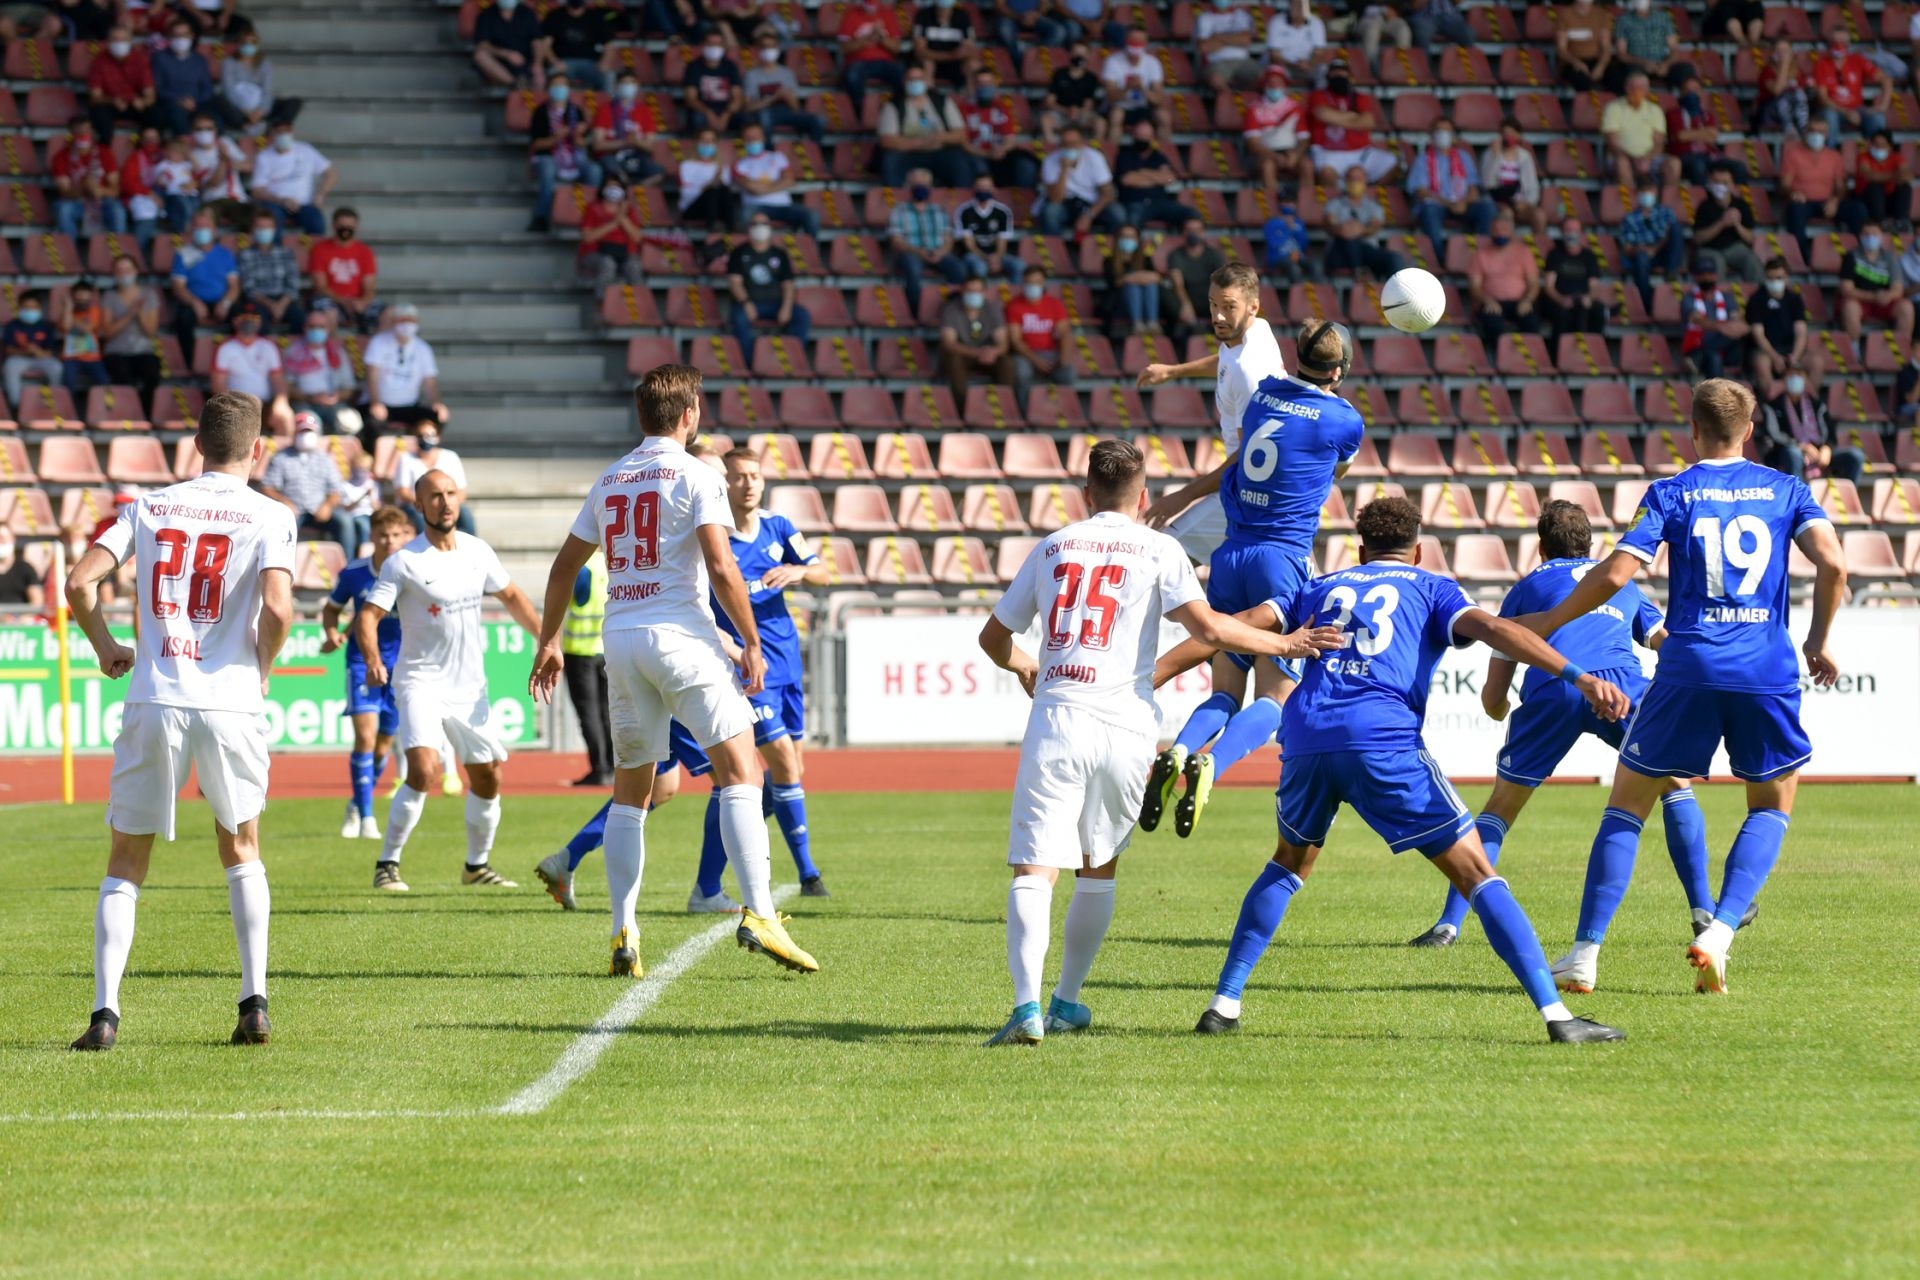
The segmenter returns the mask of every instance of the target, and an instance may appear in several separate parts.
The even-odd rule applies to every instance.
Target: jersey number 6
[[[658,493],[643,492],[631,496],[617,494],[608,496],[605,501],[607,516],[604,528],[606,567],[610,574],[629,568],[629,559],[618,550],[619,540],[631,533],[632,551],[631,566],[637,569],[657,568],[660,498]]]
[[[1120,603],[1108,592],[1123,585],[1127,576],[1124,566],[1112,564],[1094,566],[1089,574],[1084,565],[1064,561],[1055,566],[1054,577],[1061,585],[1059,593],[1048,614],[1046,645],[1052,649],[1063,649],[1073,642],[1072,616],[1081,604],[1081,593],[1084,582],[1086,615],[1079,624],[1078,641],[1082,647],[1097,650],[1108,648]]]
[[[181,607],[175,601],[163,599],[163,584],[184,575],[188,576],[187,617],[190,623],[210,623],[219,621],[224,603],[224,576],[231,549],[231,539],[225,534],[204,533],[193,539],[183,530],[166,528],[157,530],[154,535],[160,554],[153,566],[150,588],[151,612],[155,618],[168,619],[178,616]],[[187,565],[191,546],[191,568]]]

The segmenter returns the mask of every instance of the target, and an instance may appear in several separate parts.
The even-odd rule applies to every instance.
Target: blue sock
[[[372,783],[377,786],[385,775],[390,756],[388,753],[377,753],[373,756],[372,773]]]
[[[763,771],[762,786],[762,820],[773,817],[774,812],[772,792],[773,782],[769,771]]]
[[[1509,967],[1537,1008],[1544,1008],[1560,1000],[1546,957],[1528,918],[1513,896],[1505,879],[1497,876],[1482,882],[1471,895],[1471,903],[1495,952]]]
[[[767,788],[767,794],[771,796],[773,813],[791,852],[798,874],[803,881],[817,877],[820,873],[811,860],[805,794],[802,784],[775,784]]]
[[[1708,856],[1704,819],[1696,797],[1690,787],[1669,793],[1663,797],[1662,806],[1668,853],[1685,892],[1690,908],[1711,912],[1716,908],[1708,877]]]
[[[1630,882],[1643,825],[1642,820],[1623,810],[1610,807],[1604,810],[1602,820],[1592,843],[1575,938],[1580,941],[1601,943]]]
[[[1233,714],[1212,751],[1217,779],[1243,758],[1271,741],[1279,728],[1281,717],[1281,704],[1270,698],[1257,698],[1245,708]]]
[[[1750,809],[1731,848],[1724,867],[1722,888],[1715,916],[1736,930],[1742,917],[1759,893],[1776,861],[1789,826],[1789,815],[1776,809]]]
[[[588,821],[566,845],[570,871],[574,870],[584,858],[603,843],[605,829],[612,801],[608,800]]]
[[[358,814],[363,818],[371,816],[373,811],[373,794],[376,777],[374,770],[374,757],[371,752],[351,752],[349,758],[352,801]]]
[[[1215,692],[1193,712],[1175,740],[1175,746],[1184,748],[1190,755],[1202,748],[1223,730],[1239,707],[1237,699],[1223,692]]]
[[[1489,813],[1482,813],[1476,818],[1475,826],[1490,865],[1497,865],[1508,826],[1503,819]],[[1463,927],[1469,908],[1466,898],[1450,886],[1443,909],[1437,924],[1450,926],[1458,933]]]
[[[1239,1000],[1248,978],[1280,925],[1292,897],[1302,886],[1301,878],[1270,860],[1263,868],[1244,898],[1216,990],[1219,995]]]
[[[710,898],[722,892],[722,878],[727,862],[720,826],[719,787],[710,791],[703,823],[703,837],[696,879],[696,886],[700,895]]]

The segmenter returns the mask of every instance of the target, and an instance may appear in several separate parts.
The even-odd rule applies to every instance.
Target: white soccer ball
[[[1420,268],[1404,268],[1390,277],[1381,290],[1380,301],[1382,311],[1389,324],[1402,332],[1417,333],[1429,330],[1441,320],[1445,313],[1446,299],[1444,287],[1434,275]]]

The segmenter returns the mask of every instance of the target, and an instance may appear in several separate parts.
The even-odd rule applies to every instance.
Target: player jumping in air
[[[1593,844],[1581,914],[1582,939],[1568,960],[1585,962],[1590,981],[1600,938],[1586,936],[1591,921],[1603,927],[1629,881],[1643,822],[1670,779],[1704,776],[1723,741],[1733,773],[1747,784],[1748,815],[1729,851],[1713,916],[1686,951],[1699,991],[1725,995],[1728,949],[1777,859],[1787,831],[1799,773],[1813,750],[1799,720],[1799,675],[1788,627],[1790,542],[1815,566],[1812,618],[1803,650],[1813,684],[1830,687],[1839,674],[1828,648],[1830,628],[1847,586],[1843,552],[1826,514],[1801,480],[1743,459],[1756,399],[1744,385],[1714,378],[1694,388],[1691,435],[1700,461],[1679,474],[1652,483],[1632,529],[1559,605],[1519,621],[1548,635],[1602,606],[1666,545],[1669,552],[1668,638],[1659,652],[1655,676],[1629,722],[1611,795]]]
[[[491,724],[480,612],[485,596],[496,596],[516,624],[538,635],[541,623],[525,593],[513,584],[490,545],[456,528],[461,498],[452,477],[430,470],[415,483],[415,500],[427,530],[389,556],[356,614],[354,626],[370,689],[391,683],[398,712],[398,742],[405,759],[405,780],[392,799],[373,884],[376,889],[407,892],[398,867],[406,844],[446,766],[440,747],[447,744],[468,772],[465,814],[467,849],[462,884],[514,888],[487,863],[500,821],[501,768],[509,752]],[[390,613],[401,619],[399,658],[390,672],[379,649],[378,627]]]
[[[322,613],[322,654],[344,647],[347,700],[345,714],[350,717],[354,740],[349,759],[351,794],[340,832],[342,838],[380,838],[382,832],[373,814],[374,789],[385,770],[399,718],[391,684],[371,688],[366,681],[366,665],[358,644],[350,643],[351,633],[340,628],[342,613],[350,606],[355,613],[372,590],[385,560],[415,537],[410,522],[400,508],[389,506],[378,509],[371,518],[372,555],[351,561],[338,576]],[[382,619],[376,631],[381,659],[389,671],[398,660],[400,641],[399,618],[390,615]]]
[[[1347,646],[1311,665],[1285,709],[1281,734],[1286,763],[1278,790],[1279,843],[1243,901],[1217,989],[1195,1030],[1209,1034],[1237,1029],[1244,985],[1315,862],[1341,803],[1349,804],[1395,853],[1417,848],[1473,906],[1491,943],[1541,1012],[1553,1042],[1622,1039],[1620,1031],[1572,1015],[1561,1001],[1533,928],[1503,879],[1495,875],[1481,847],[1471,815],[1424,746],[1421,730],[1433,671],[1444,650],[1478,641],[1573,684],[1599,716],[1618,720],[1629,703],[1619,688],[1569,662],[1528,629],[1479,609],[1454,580],[1419,568],[1419,511],[1404,498],[1385,498],[1369,503],[1357,516],[1361,564],[1314,580],[1290,596],[1251,609],[1242,619],[1272,629],[1320,624],[1344,631]],[[1206,659],[1207,647],[1184,641],[1158,663],[1157,684]]]
[[[215,818],[218,856],[225,870],[241,972],[238,1022],[230,1038],[234,1044],[265,1044],[270,1036],[266,989],[270,895],[259,848],[258,818],[265,805],[269,766],[263,698],[272,664],[291,627],[296,524],[290,509],[249,489],[247,479],[262,457],[260,401],[251,395],[225,392],[206,401],[194,439],[205,468],[199,477],[148,493],[122,508],[118,518],[79,559],[66,581],[67,598],[107,677],[132,674],[114,754],[108,810],[112,846],[94,917],[95,1005],[88,1029],[70,1046],[76,1050],[111,1050],[120,1021],[119,988],[133,941],[136,907],[156,834],[173,840],[176,798],[192,767]],[[131,555],[136,563],[136,650],[114,640],[100,610],[98,585]]]
[[[1015,783],[1008,860],[1014,871],[1007,904],[1007,951],[1014,989],[1013,1015],[988,1044],[1038,1043],[1048,1031],[1075,1031],[1090,1026],[1091,1013],[1078,999],[1113,915],[1116,860],[1129,843],[1146,781],[1138,767],[1155,739],[1157,716],[1150,687],[1161,617],[1170,618],[1210,645],[1279,657],[1303,657],[1334,646],[1341,637],[1330,629],[1283,636],[1256,630],[1208,608],[1193,568],[1174,539],[1135,522],[1146,506],[1144,457],[1132,443],[1103,439],[1091,449],[1085,494],[1092,517],[1049,535],[1032,551],[980,634],[980,646],[996,665],[1015,674],[1034,699]],[[1044,1021],[1037,1001],[1049,939],[1052,889],[1061,869],[1076,871],[1075,890],[1067,913],[1061,974]],[[1039,616],[1042,651],[1029,656],[1014,641]]]
[[[1497,761],[1497,782],[1475,822],[1489,865],[1496,865],[1508,831],[1539,786],[1550,777],[1583,734],[1591,734],[1618,750],[1626,726],[1597,716],[1575,690],[1538,669],[1529,669],[1522,685],[1522,704],[1513,714]],[[1548,636],[1549,643],[1569,660],[1622,689],[1637,706],[1648,684],[1633,649],[1634,641],[1658,651],[1666,636],[1660,612],[1630,581],[1595,612]],[[1507,593],[1499,613],[1504,618],[1542,611],[1560,603],[1593,568],[1590,525],[1585,511],[1575,503],[1557,500],[1545,504],[1537,523],[1542,563]],[[1687,782],[1669,779],[1663,783],[1663,816],[1668,852],[1698,922],[1704,927],[1715,907],[1708,884],[1704,825],[1698,803]],[[1498,653],[1491,658],[1481,697],[1489,717],[1506,719],[1516,663]],[[1468,910],[1464,897],[1450,888],[1438,923],[1410,943],[1417,947],[1446,947],[1456,941]],[[1593,991],[1593,965],[1567,956],[1553,968],[1560,989],[1583,994]],[[1620,898],[1615,893],[1597,922],[1583,918],[1578,937],[1598,942]]]
[[[818,962],[793,942],[775,910],[752,731],[756,718],[747,697],[762,692],[767,666],[750,598],[728,544],[734,525],[724,480],[685,451],[701,420],[701,376],[691,366],[662,365],[644,375],[634,394],[644,440],[597,479],[551,569],[546,592],[547,617],[529,686],[536,699],[550,700],[565,667],[558,634],[575,575],[597,545],[605,552],[609,583],[605,638],[616,768],[615,791],[606,827],[605,859],[613,914],[611,973],[641,976],[635,908],[644,867],[644,825],[658,761],[668,755],[669,721],[683,723],[713,763],[723,845],[745,904],[736,941],[794,970],[817,972]],[[702,571],[740,637],[739,674],[719,638]]]

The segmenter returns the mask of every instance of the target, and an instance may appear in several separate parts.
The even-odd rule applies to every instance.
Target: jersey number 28
[[[632,551],[631,566],[637,569],[651,569],[658,566],[658,551],[660,496],[654,492],[642,492],[631,496],[616,494],[605,498],[606,521],[604,527],[606,567],[609,572],[618,572],[629,567],[629,558],[619,550],[622,538],[629,538]]]
[[[231,549],[231,539],[225,534],[204,533],[193,539],[183,530],[167,528],[154,531],[160,555],[153,565],[150,587],[151,612],[155,618],[168,619],[179,616],[179,602],[163,598],[164,583],[187,576],[186,611],[188,620],[196,624],[218,622],[224,605],[224,577]]]
[[[1109,592],[1123,585],[1126,578],[1126,567],[1115,564],[1097,565],[1088,572],[1087,566],[1064,560],[1054,568],[1054,577],[1061,587],[1047,618],[1047,648],[1064,649],[1076,638],[1072,618],[1082,605],[1083,584],[1085,616],[1080,619],[1077,635],[1081,647],[1097,650],[1109,648],[1120,602]]]

